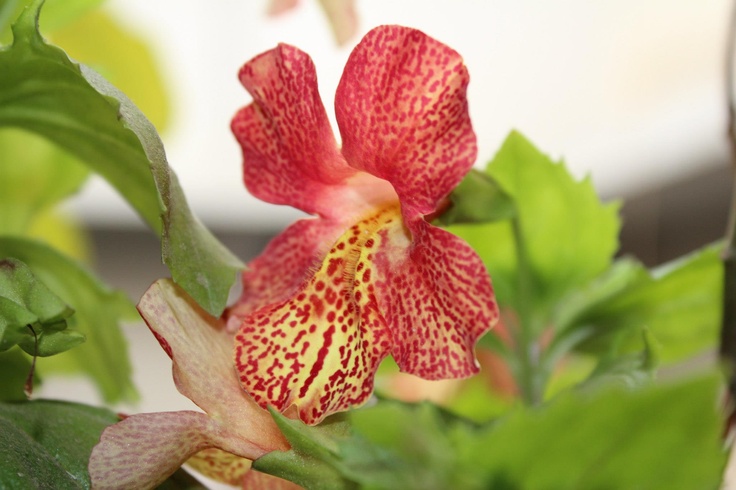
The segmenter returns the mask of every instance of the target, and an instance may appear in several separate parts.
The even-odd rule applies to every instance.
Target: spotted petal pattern
[[[371,30],[351,54],[337,90],[335,107],[343,143],[342,152],[351,166],[391,182],[399,195],[405,213],[427,215],[435,211],[440,200],[449,194],[475,162],[477,154],[476,138],[471,126],[465,93],[470,78],[460,55],[450,48],[416,30],[392,26]]]

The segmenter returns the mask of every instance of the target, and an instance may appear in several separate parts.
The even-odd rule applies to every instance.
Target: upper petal
[[[351,54],[337,90],[335,106],[343,144],[342,152],[350,165],[389,181],[399,194],[406,216],[430,214],[441,200],[448,195],[474,163],[477,153],[476,140],[469,117],[466,94],[469,77],[460,55],[450,48],[416,30],[397,26],[381,26],[369,32]]]
[[[263,53],[244,65],[239,74],[240,80],[253,98],[253,103],[239,111],[232,121],[231,128],[242,148],[244,161],[244,183],[251,193],[262,200],[276,204],[288,204],[310,213],[331,215],[335,193],[346,179],[355,172],[345,164],[338,148],[318,92],[315,68],[309,56],[295,47],[281,44],[277,48]]]
[[[401,370],[431,380],[466,377],[478,372],[478,365],[474,355],[474,347],[477,339],[494,325],[499,315],[490,279],[482,262],[473,249],[461,239],[422,220],[417,220],[411,224],[412,241],[408,245],[407,230],[399,227],[386,227],[382,232],[382,238],[377,244],[374,272],[377,277],[375,292],[378,306],[390,329],[393,342],[391,353]]]
[[[216,420],[221,421],[227,430],[253,445],[261,448],[264,453],[272,450],[289,448],[288,444],[268,413],[257,405],[241,388],[232,365],[232,356],[233,337],[227,333],[222,322],[212,317],[201,309],[190,297],[170,280],[159,280],[150,287],[138,305],[138,311],[172,359],[174,378],[180,392],[189,398]]]

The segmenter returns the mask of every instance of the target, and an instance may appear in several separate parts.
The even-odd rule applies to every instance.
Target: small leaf
[[[514,216],[516,212],[513,200],[504,192],[496,181],[489,175],[474,169],[471,170],[453,191],[450,197],[452,203],[451,207],[438,218],[439,223],[444,226],[448,226],[452,224],[490,222],[509,219]]]
[[[153,126],[128,98],[98,74],[85,66],[72,63],[63,51],[45,43],[38,32],[36,23],[41,2],[37,0],[20,16],[13,29],[15,37],[13,46],[0,52],[0,71],[4,74],[0,81],[0,125],[20,127],[44,136],[67,150],[108,180],[130,203],[153,229],[161,234],[163,260],[169,268],[175,281],[211,314],[218,316],[224,309],[230,289],[242,264],[193,216],[175,175],[167,163],[163,146]]]
[[[89,489],[91,484],[87,470],[87,465],[92,448],[98,441],[102,430],[119,419],[115,414],[107,410],[74,403],[40,400],[28,402],[12,403],[0,402],[0,480],[5,488],[32,488]]]
[[[5,351],[16,345],[20,346],[26,353],[43,357],[54,355],[67,350],[83,342],[85,336],[77,332],[66,330],[67,324],[66,320],[74,311],[70,308],[35,277],[27,265],[20,261],[12,258],[0,259],[0,351]]]
[[[42,374],[48,370],[81,371],[89,374],[99,387],[105,400],[112,402],[124,399],[133,399],[136,395],[131,379],[131,371],[125,339],[120,331],[119,322],[126,319],[137,319],[138,315],[130,301],[120,292],[112,291],[102,284],[81,265],[40,242],[17,237],[0,237],[0,257],[14,257],[28,265],[38,279],[64,302],[73,306],[76,312],[68,321],[70,327],[86,336],[88,342],[60,356],[55,356],[44,360],[38,367]]]
[[[576,182],[562,163],[556,163],[538,150],[518,132],[512,132],[487,168],[487,172],[514,202],[522,242],[516,246],[512,224],[508,222],[454,226],[450,230],[467,240],[479,254],[489,270],[499,302],[517,310],[534,308],[542,318],[570,291],[585,284],[607,268],[618,245],[619,220],[617,216],[618,204],[601,204],[589,179]],[[531,276],[529,283],[530,290],[525,297],[527,304],[520,305],[517,253],[521,250],[525,254]]]

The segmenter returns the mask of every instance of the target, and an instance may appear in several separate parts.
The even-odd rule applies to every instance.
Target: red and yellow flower
[[[466,101],[468,74],[459,53],[416,30],[395,26],[383,26],[370,31],[350,55],[337,91],[335,106],[343,146],[338,146],[318,93],[315,69],[310,57],[293,46],[282,45],[251,60],[240,70],[240,79],[254,101],[236,114],[231,126],[243,150],[245,183],[250,192],[266,202],[291,205],[315,216],[295,223],[274,239],[243,275],[244,293],[229,315],[229,327],[235,332],[235,364],[243,388],[261,405],[284,411],[294,404],[302,421],[318,424],[326,415],[365,403],[372,393],[375,372],[382,359],[391,353],[401,370],[427,379],[466,378],[479,370],[473,352],[476,340],[492,326],[499,314],[488,274],[476,253],[463,240],[429,223],[426,218],[435,214],[475,161],[477,150]]]

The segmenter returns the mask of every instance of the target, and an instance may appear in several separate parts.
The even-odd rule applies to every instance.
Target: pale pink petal
[[[153,488],[162,482],[194,454],[208,447],[219,447],[254,460],[263,454],[262,450],[230,432],[221,424],[202,413],[190,411],[177,412],[138,414],[127,418],[105,429],[98,444],[93,449],[88,466],[93,488],[100,490],[113,489]]]
[[[393,223],[401,226],[400,207],[396,204],[363,219],[350,228],[339,238],[308,282],[287,301],[257,311],[245,318],[235,340],[235,363],[243,386],[261,406],[273,406],[281,412],[296,404],[300,419],[308,424],[316,424],[329,414],[360,405],[368,400],[373,390],[375,372],[380,362],[388,353],[391,347],[390,333],[376,307],[370,270],[371,252],[383,226]]]
[[[216,420],[222,422],[228,431],[266,452],[277,449],[285,449],[289,447],[267,411],[260,408],[241,388],[232,364],[233,337],[225,331],[223,322],[212,317],[203,310],[182,290],[170,280],[159,280],[150,287],[138,304],[138,311],[172,359],[174,377],[178,390],[190,399]]]
[[[352,52],[337,90],[335,106],[343,144],[342,152],[351,166],[389,181],[400,197],[405,216],[426,215],[434,211],[439,203],[460,181],[474,163],[477,153],[476,140],[469,117],[466,94],[469,77],[461,57],[457,52],[416,30],[397,26],[383,26],[370,31]]]
[[[296,222],[272,240],[262,254],[250,263],[243,275],[243,293],[237,303],[227,311],[228,323],[228,330],[233,332],[239,328],[242,318],[259,308],[286,300],[300,287],[319,266],[321,260],[334,242],[344,230],[344,224],[326,219],[304,219]]]
[[[329,22],[338,45],[342,45],[348,42],[357,33],[358,25],[357,16],[354,7],[354,0],[319,0]]]
[[[315,68],[308,55],[294,47],[280,44],[277,48],[263,53],[244,65],[239,74],[240,80],[255,101],[237,113],[231,124],[232,130],[243,151],[245,185],[253,195],[267,202],[294,206],[308,213],[329,216],[340,213],[336,194],[342,193],[342,183],[356,172],[347,166],[339,151],[318,92]]]
[[[267,8],[267,14],[273,16],[279,15],[297,6],[299,0],[269,0]]]
[[[477,339],[492,327],[499,315],[489,276],[482,262],[472,248],[460,238],[418,219],[412,226],[412,239],[409,243],[407,230],[402,227],[385,227],[376,252],[374,272],[377,277],[375,290],[379,309],[391,330],[393,341],[391,353],[401,370],[431,380],[466,377],[478,372],[478,365],[474,355],[474,347]]]

